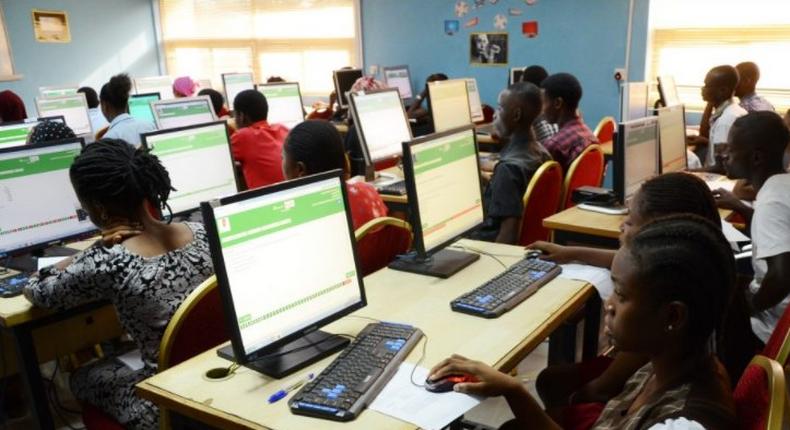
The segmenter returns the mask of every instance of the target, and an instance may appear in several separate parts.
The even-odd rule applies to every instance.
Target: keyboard
[[[562,269],[558,264],[534,258],[519,261],[505,271],[478,287],[452,301],[450,308],[454,311],[487,318],[496,318],[507,312],[533,294],[541,287],[559,275]]]
[[[396,372],[400,364],[421,339],[423,333],[418,329],[411,326],[391,323],[374,323],[366,326],[349,346],[323,371],[312,381],[300,389],[289,401],[291,413],[339,421],[352,421],[375,398]]]
[[[21,294],[29,279],[29,275],[24,273],[21,273],[0,279],[0,297],[8,298],[9,297],[13,297]]]
[[[394,195],[402,196],[407,194],[405,181],[401,181],[383,186],[378,188],[378,192],[381,194]]]

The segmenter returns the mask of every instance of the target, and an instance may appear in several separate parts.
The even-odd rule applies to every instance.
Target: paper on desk
[[[706,180],[706,184],[707,184],[711,191],[714,191],[721,188],[727,191],[732,192],[736,185],[737,181],[729,179],[725,177],[714,180]]]
[[[726,239],[730,242],[740,242],[751,241],[751,239],[733,226],[730,222],[722,219],[722,231]]]
[[[453,392],[437,394],[428,392],[425,388],[415,386],[411,383],[413,364],[409,363],[402,363],[394,376],[372,403],[370,409],[418,426],[423,429],[428,430],[441,429],[476,405],[480,403],[480,399],[469,395]],[[428,376],[429,369],[418,367],[414,371],[413,380],[417,383],[422,384]]]
[[[134,371],[138,371],[144,367],[144,363],[141,356],[141,352],[138,348],[131,351],[116,357],[116,359],[122,363],[127,367]]]
[[[611,278],[611,272],[607,269],[588,265],[572,263],[573,264],[565,264],[561,265],[562,269],[561,278],[584,281],[593,285],[596,289],[603,300],[608,299],[613,292],[614,287]]]
[[[56,264],[63,260],[69,257],[61,256],[56,257],[39,257],[37,260],[37,270],[41,270],[42,268],[51,266]]]

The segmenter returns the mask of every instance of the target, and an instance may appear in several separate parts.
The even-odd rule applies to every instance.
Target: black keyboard
[[[305,415],[339,421],[352,421],[374,399],[396,372],[400,364],[421,339],[423,333],[418,329],[411,326],[389,323],[376,323],[367,325],[350,345],[323,371],[312,381],[299,390],[289,401],[289,407],[294,414]]]
[[[401,181],[383,186],[378,188],[378,192],[381,194],[402,196],[407,194],[405,181]]]
[[[0,297],[8,298],[9,297],[13,297],[21,294],[29,279],[29,275],[24,273],[21,273],[0,279]]]
[[[459,297],[451,302],[451,309],[457,312],[466,313],[486,318],[496,318],[508,311],[533,294],[541,287],[556,277],[561,273],[561,267],[555,263],[532,258],[519,261],[504,272],[471,291]]]

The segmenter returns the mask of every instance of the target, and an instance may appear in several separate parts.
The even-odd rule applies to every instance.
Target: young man
[[[577,113],[578,104],[582,96],[582,88],[579,82],[573,75],[566,73],[559,73],[550,76],[544,80],[541,86],[543,90],[543,114],[548,122],[558,125],[559,131],[553,136],[544,142],[543,145],[557,162],[558,161],[566,172],[572,162],[587,146],[599,142]]]
[[[278,124],[271,125],[267,123],[268,104],[264,95],[254,90],[245,90],[237,95],[233,103],[236,126],[238,130],[231,138],[232,153],[235,161],[241,164],[247,187],[251,189],[283,181],[282,160],[282,153],[283,143],[288,133],[288,128]]]
[[[556,124],[552,124],[546,120],[545,116],[541,113],[535,120],[532,126],[533,130],[538,141],[543,144],[558,131]],[[525,68],[521,78],[522,82],[528,82],[540,87],[542,83],[548,76],[548,72],[541,65],[532,65]]]
[[[770,111],[775,112],[774,106],[764,98],[756,93],[756,86],[760,76],[760,72],[758,66],[752,62],[742,62],[735,66],[739,76],[738,84],[735,90],[735,96],[739,98],[740,102],[740,106],[748,112],[763,111]]]
[[[499,104],[494,125],[497,134],[508,142],[500,154],[483,196],[486,217],[482,227],[472,234],[477,239],[512,244],[517,243],[519,227],[523,213],[523,197],[530,180],[537,169],[546,161],[551,159],[549,153],[535,140],[532,130],[532,124],[541,111],[541,97],[540,88],[530,83],[518,82],[500,93],[498,100]]]
[[[730,132],[728,150],[725,154],[724,163],[729,177],[735,179],[745,179],[753,185],[758,194],[752,208],[744,204],[731,193],[724,190],[715,190],[718,206],[733,209],[750,221],[753,252],[754,279],[747,294],[753,331],[762,342],[766,342],[790,301],[790,174],[786,173],[782,160],[790,135],[780,116],[773,112],[752,112],[736,120]]]

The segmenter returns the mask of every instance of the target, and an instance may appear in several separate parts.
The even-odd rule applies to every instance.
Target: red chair
[[[583,186],[600,186],[603,176],[605,163],[603,151],[599,145],[594,144],[587,147],[571,164],[565,176],[561,201],[563,205],[559,208],[562,210],[572,207],[574,204],[571,199],[573,190]]]
[[[408,252],[411,247],[413,237],[411,227],[409,223],[399,219],[390,217],[381,217],[372,220],[357,229],[355,235],[362,274],[366,276],[385,267],[395,259],[397,255]]]
[[[782,429],[783,421],[786,410],[786,387],[785,378],[782,367],[779,363],[763,356],[757,354],[753,359],[742,375],[733,393],[738,421],[738,428],[748,430],[777,430]]]
[[[613,154],[613,145],[614,135],[617,129],[617,124],[614,118],[609,116],[601,119],[601,120],[594,130],[594,134],[597,138],[599,143],[605,154]]]
[[[546,241],[550,239],[550,230],[543,227],[543,220],[557,212],[562,192],[562,167],[555,161],[547,161],[534,173],[529,183],[523,199],[524,210],[520,226],[518,245],[527,245],[539,240]]]
[[[82,418],[83,424],[86,430],[125,430],[125,428],[112,417],[108,415],[98,408],[89,404],[85,404],[82,408]]]

